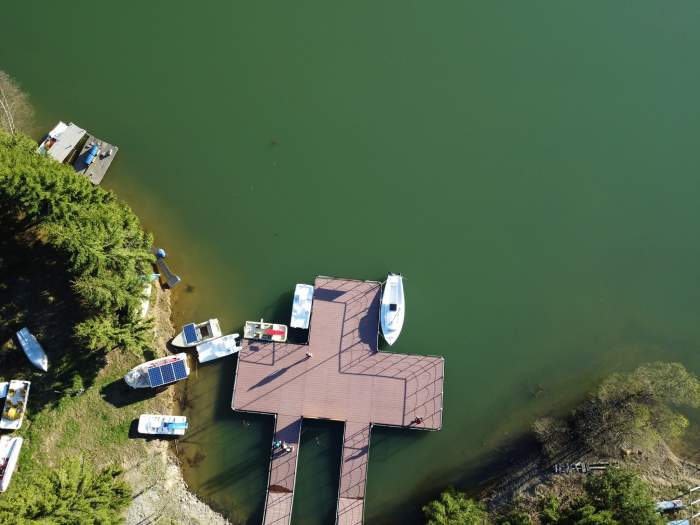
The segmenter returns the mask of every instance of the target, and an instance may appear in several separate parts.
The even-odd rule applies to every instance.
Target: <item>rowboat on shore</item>
[[[170,342],[175,346],[184,348],[193,347],[205,342],[222,336],[222,332],[219,323],[218,319],[210,319],[201,323],[192,323],[185,325],[180,333]]]
[[[5,492],[9,486],[13,474],[16,468],[21,447],[23,443],[23,438],[19,437],[2,436],[0,439],[0,492]]]
[[[11,380],[8,386],[5,401],[0,420],[0,429],[7,430],[15,430],[21,427],[25,413],[31,382],[22,380]]]
[[[128,372],[124,377],[125,382],[132,388],[155,388],[170,384],[188,377],[190,372],[186,353],[180,353],[173,356],[168,356],[150,361],[139,365]]]
[[[138,426],[138,432],[142,434],[161,435],[184,435],[188,427],[187,416],[165,415],[143,414],[139,417]]]
[[[223,336],[206,342],[197,346],[198,362],[203,363],[231,355],[240,351],[241,347],[238,341],[240,335],[237,333]]]
[[[395,343],[399,336],[403,326],[405,314],[405,301],[402,276],[396,274],[390,273],[387,278],[383,291],[381,300],[380,315],[382,333],[386,341],[391,345]]]
[[[18,331],[16,334],[17,339],[25,354],[32,364],[36,367],[45,372],[48,371],[48,357],[34,335],[25,327]]]
[[[246,321],[244,329],[244,338],[266,341],[279,342],[286,342],[287,338],[287,325],[265,322],[262,318],[260,321]]]

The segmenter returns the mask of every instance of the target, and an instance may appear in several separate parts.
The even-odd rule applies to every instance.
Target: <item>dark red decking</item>
[[[287,525],[291,519],[301,418],[322,418],[344,421],[345,427],[338,500],[337,524],[356,525],[362,524],[371,426],[375,424],[435,430],[441,429],[444,361],[442,357],[416,356],[377,351],[380,283],[323,277],[316,277],[308,346],[244,340],[237,367],[232,404],[234,410],[276,414],[275,438],[294,445],[293,452],[272,454],[264,524]]]

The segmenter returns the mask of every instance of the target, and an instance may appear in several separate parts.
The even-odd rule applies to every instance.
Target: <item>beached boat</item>
[[[127,373],[124,377],[125,382],[132,388],[154,388],[173,383],[189,376],[190,370],[187,361],[187,353],[180,353],[173,356],[169,356],[150,361],[137,366]]]
[[[21,427],[26,409],[26,406],[31,382],[22,380],[12,380],[9,383],[0,421],[0,429],[9,430],[15,430]]]
[[[314,290],[313,286],[306,284],[297,284],[295,290],[290,327],[297,328],[308,329],[309,327]]]
[[[244,338],[249,339],[254,339],[266,341],[282,342],[286,342],[287,338],[287,326],[282,324],[270,323],[265,323],[262,318],[260,321],[246,321],[244,329]]]
[[[198,362],[203,363],[231,355],[240,351],[241,347],[238,341],[239,335],[238,333],[223,336],[206,342],[197,346]]]
[[[208,341],[222,336],[218,319],[212,319],[198,324],[191,323],[184,326],[181,332],[172,341],[172,345],[180,347],[192,347]]]
[[[383,336],[386,341],[391,345],[398,339],[404,322],[405,310],[405,302],[402,278],[401,275],[390,273],[387,278],[383,291],[381,301],[380,317]]]
[[[24,352],[32,364],[36,367],[45,372],[48,370],[48,357],[34,335],[29,332],[28,328],[24,327],[16,333],[18,341]]]
[[[9,486],[13,474],[16,468],[21,447],[23,443],[23,438],[17,437],[2,436],[0,439],[0,492],[5,492]]]
[[[138,432],[142,434],[171,435],[184,435],[188,427],[187,419],[185,416],[165,415],[143,414],[139,417],[138,428]]]

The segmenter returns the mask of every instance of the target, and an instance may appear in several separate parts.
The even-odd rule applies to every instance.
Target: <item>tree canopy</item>
[[[25,477],[26,483],[13,486],[0,500],[0,523],[12,523],[18,525],[26,525],[38,523],[45,525],[115,525],[123,522],[122,512],[131,500],[131,489],[121,478],[121,470],[115,467],[96,472],[92,467],[73,460],[54,470],[37,472],[33,477]]]
[[[139,315],[145,275],[151,272],[150,266],[153,257],[149,251],[152,241],[131,209],[111,192],[93,184],[85,177],[76,173],[70,168],[36,152],[37,143],[20,133],[10,134],[0,131],[0,221],[14,221],[65,256],[69,279],[83,309],[82,319],[74,326],[74,337],[79,345],[90,350],[108,350],[117,346],[139,350],[150,343],[149,332]]]
[[[477,503],[473,500],[466,497],[466,495],[453,489],[448,489],[442,493],[439,499],[431,502],[422,508],[426,518],[426,525],[489,525],[488,515],[481,504]]]

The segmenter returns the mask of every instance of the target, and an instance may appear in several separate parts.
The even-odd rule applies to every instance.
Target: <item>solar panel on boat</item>
[[[175,378],[177,380],[185,378],[188,376],[184,361],[178,361],[172,364]]]
[[[160,367],[163,378],[163,383],[170,383],[176,380],[172,365],[168,364]]]
[[[151,387],[156,387],[164,384],[161,372],[161,367],[154,367],[148,369],[149,380]]]
[[[183,328],[184,339],[186,344],[190,344],[196,342],[198,338],[197,336],[196,327],[194,323],[190,323],[192,324],[185,325]]]

